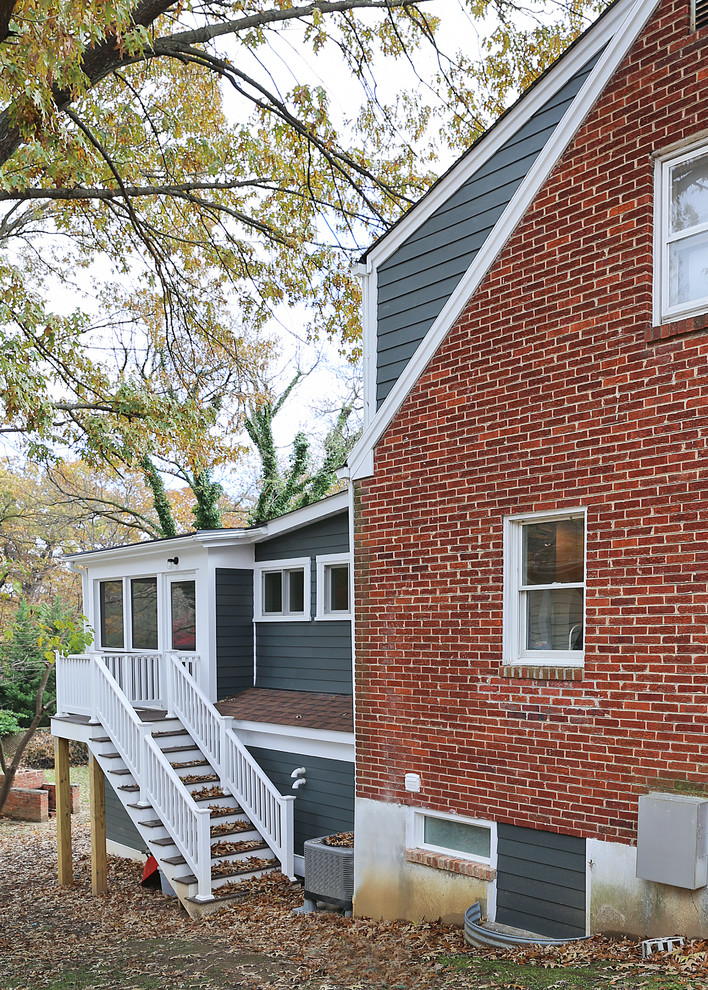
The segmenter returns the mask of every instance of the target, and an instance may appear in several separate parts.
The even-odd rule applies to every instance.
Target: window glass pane
[[[524,585],[584,582],[584,519],[570,519],[565,520],[528,524],[523,527],[523,574],[522,581]]]
[[[282,572],[266,572],[263,576],[263,613],[282,613],[283,609],[282,580]]]
[[[101,645],[106,648],[119,649],[124,648],[123,609],[123,582],[119,581],[100,582]]]
[[[158,649],[157,616],[157,579],[153,578],[131,579],[132,648],[154,650]]]
[[[196,651],[196,621],[195,598],[195,581],[171,582],[171,641],[173,650]]]
[[[288,572],[289,592],[289,613],[304,613],[304,570],[295,570]]]
[[[526,650],[583,650],[583,589],[561,589],[526,591]]]
[[[491,829],[481,826],[476,826],[458,822],[426,816],[424,822],[424,840],[427,844],[482,857],[489,858],[491,854]]]
[[[349,569],[347,564],[342,566],[333,566],[328,569],[329,593],[329,597],[328,610],[332,612],[345,612],[349,611]]]
[[[669,244],[669,302],[672,306],[702,299],[708,297],[708,233],[704,232]]]
[[[671,231],[676,232],[689,229],[699,224],[708,222],[708,154],[704,154],[689,161],[671,168]]]

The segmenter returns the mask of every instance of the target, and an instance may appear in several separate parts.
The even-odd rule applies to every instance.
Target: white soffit
[[[600,43],[587,48],[580,64],[572,58],[574,72],[591,57],[594,50],[606,45],[605,50],[494,227],[384,402],[364,432],[348,459],[352,480],[361,479],[373,474],[373,450],[401,406],[494,262],[623,59],[640,34],[659,0],[635,0],[631,3],[621,0],[613,10],[624,14],[618,25],[616,16],[611,22],[612,32],[608,38],[605,20],[598,23],[598,34],[591,30],[585,40],[600,38]],[[554,80],[554,90],[567,81],[550,73],[547,81]],[[533,112],[534,104],[523,101],[525,115]],[[514,130],[523,123],[523,119],[517,119]],[[581,46],[568,54],[576,56]],[[552,94],[547,91],[543,102]],[[453,189],[459,181],[456,174]],[[452,190],[446,186],[448,195]]]

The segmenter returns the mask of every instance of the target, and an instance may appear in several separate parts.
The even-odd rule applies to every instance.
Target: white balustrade
[[[197,807],[189,792],[152,737],[148,736],[146,740],[144,771],[146,790],[151,804],[196,878],[198,887],[197,900],[211,899],[211,865],[210,810]]]
[[[294,880],[294,796],[282,796],[278,790],[230,727],[225,726],[223,742],[224,762],[223,774],[224,784],[237,798],[242,808],[265,839],[281,863],[282,872]]]
[[[222,717],[176,657],[170,657],[169,692],[171,709],[194,738],[219,774],[222,787],[232,793],[279,860],[284,873],[294,879],[294,797],[282,795],[229,726],[228,718]]]
[[[57,700],[56,705],[57,715],[66,715],[71,713],[91,716],[93,712],[92,656],[88,655],[76,655],[64,656],[56,652],[56,682]]]

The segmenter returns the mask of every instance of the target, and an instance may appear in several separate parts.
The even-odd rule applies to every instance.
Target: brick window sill
[[[543,665],[509,664],[501,667],[501,674],[502,678],[522,679],[568,681],[579,681],[583,679],[583,668],[576,666],[555,666]]]
[[[405,860],[409,862],[451,872],[489,882],[493,881],[496,877],[496,870],[488,866],[470,861],[470,860],[418,848],[405,849]]]
[[[645,332],[645,343],[660,343],[675,337],[687,335],[696,332],[708,330],[708,314],[699,314],[648,328]]]

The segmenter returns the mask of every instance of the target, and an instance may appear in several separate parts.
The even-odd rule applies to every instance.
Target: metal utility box
[[[706,886],[708,882],[708,799],[700,797],[658,793],[652,793],[639,797],[639,808],[636,874],[638,878],[693,890]]]

